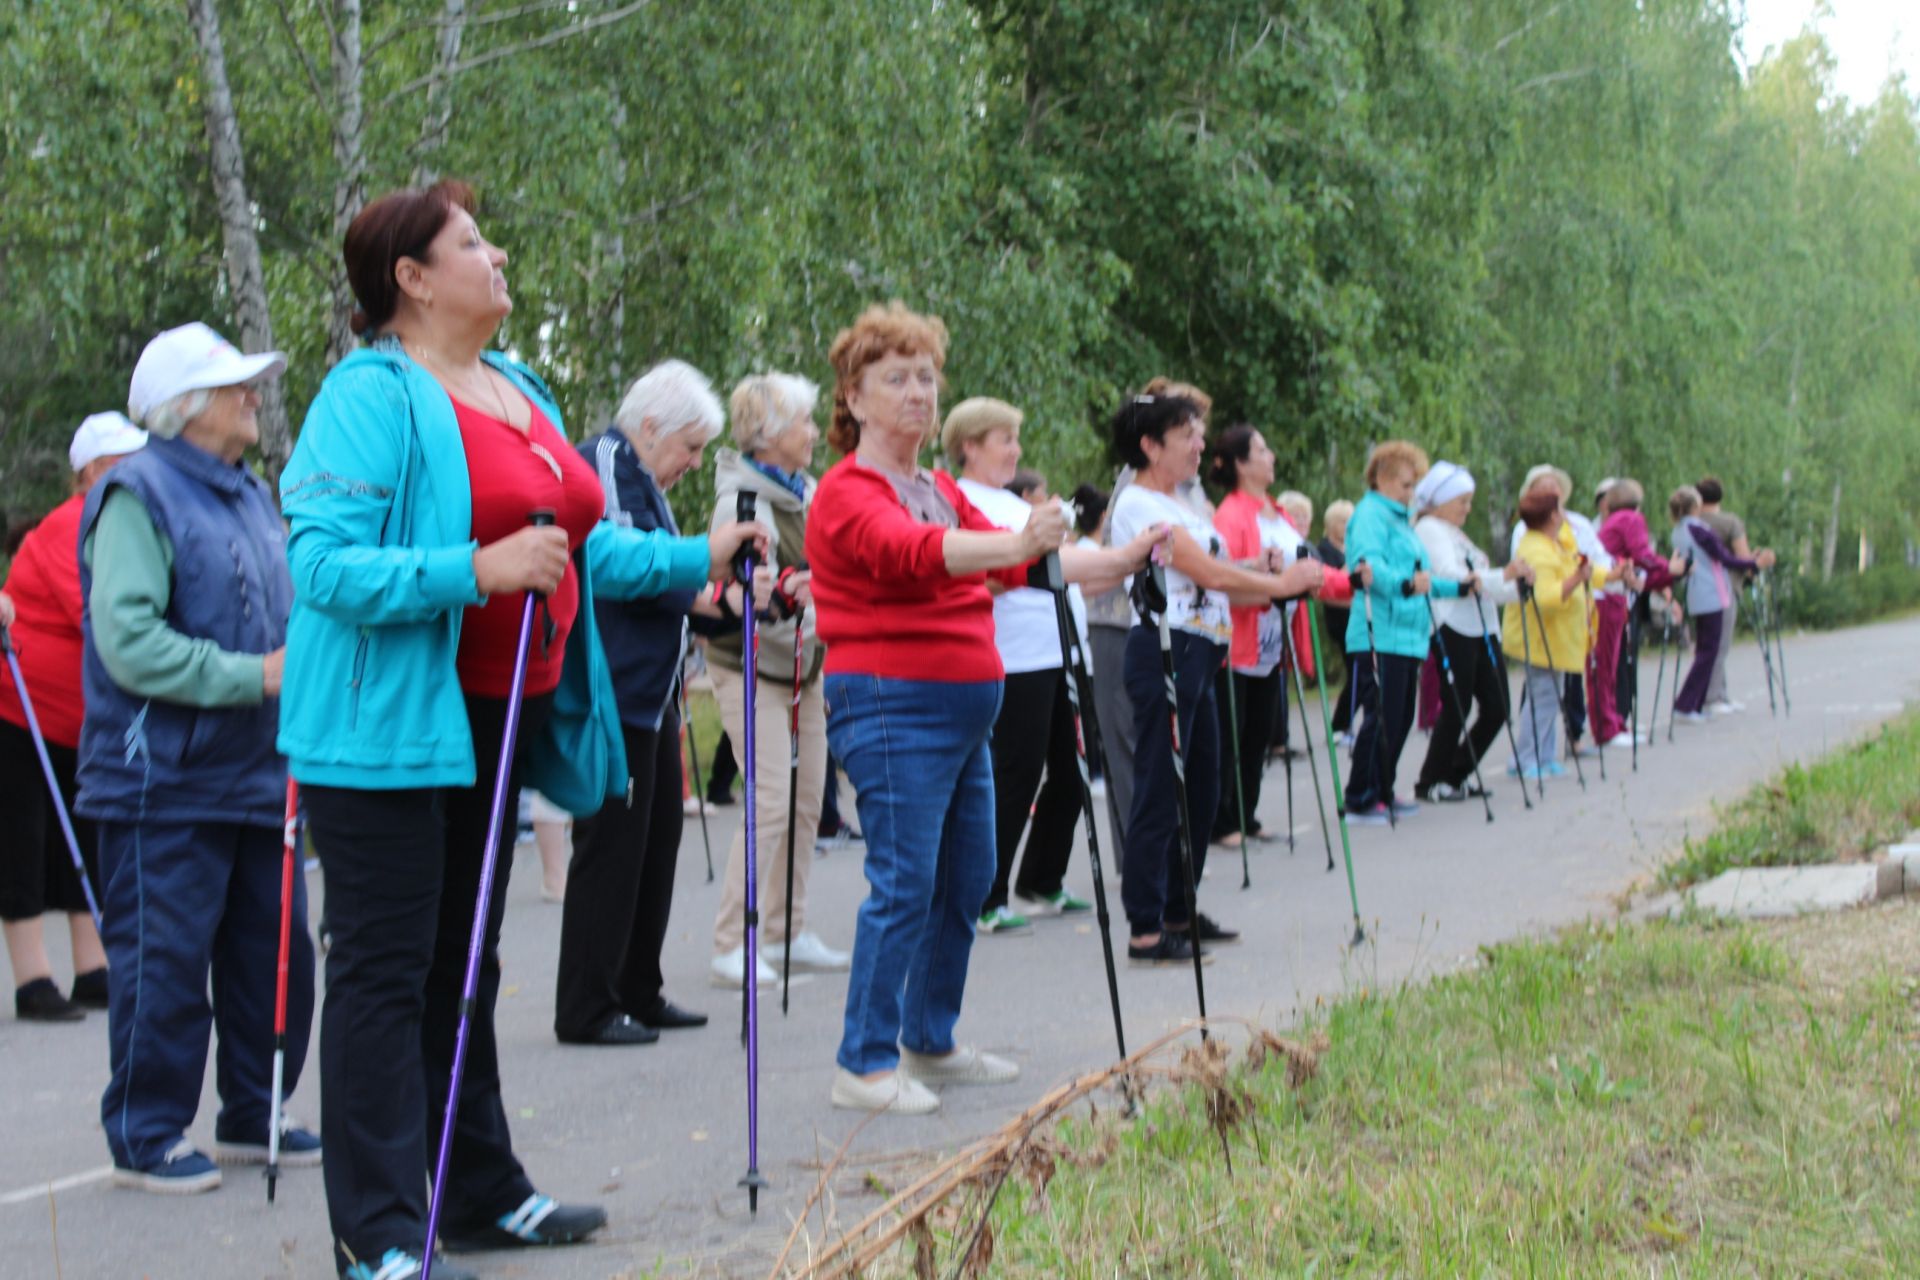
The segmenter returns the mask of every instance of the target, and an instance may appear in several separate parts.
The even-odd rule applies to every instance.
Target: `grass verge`
[[[1723,811],[1713,833],[1686,841],[1679,856],[1662,868],[1657,879],[1666,887],[1681,887],[1710,878],[1729,868],[1819,863],[1863,858],[1920,822],[1920,713],[1909,711],[1888,722],[1870,737],[1833,752],[1810,765],[1792,765]]]

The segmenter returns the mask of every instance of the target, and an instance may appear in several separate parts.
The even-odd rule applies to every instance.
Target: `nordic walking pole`
[[[1326,871],[1330,873],[1335,869],[1331,829],[1327,821],[1324,797],[1319,777],[1311,727],[1305,707],[1304,684],[1289,633],[1283,631],[1282,648],[1282,661],[1291,672],[1297,702],[1299,706],[1305,745],[1327,857]],[[1291,825],[1291,798],[1290,794],[1290,821]],[[1316,665],[1316,678],[1320,674]]]
[[[1209,1038],[1199,928],[1191,819],[1178,720],[1177,686],[1172,651],[1165,569],[1161,557],[1165,554],[1157,546],[1147,567],[1134,575],[1134,604],[1144,623],[1156,626],[1165,686],[1165,698],[1169,720],[1171,761],[1178,809],[1181,858],[1188,916],[1188,928],[1202,1041]]]
[[[1537,711],[1532,693],[1533,686],[1530,647],[1530,634],[1526,624],[1525,611],[1527,603],[1533,600],[1535,594],[1531,583],[1523,582],[1519,585],[1521,614],[1520,627],[1523,643],[1523,689],[1521,703],[1529,712],[1530,725],[1535,751],[1535,783],[1539,798],[1544,802],[1544,777],[1546,772]],[[1524,793],[1526,780],[1521,767],[1519,777]],[[1544,622],[1541,626],[1544,641]],[[1516,765],[1519,764],[1516,748]],[[1537,605],[1534,613],[1539,616]]]
[[[1753,628],[1761,649],[1769,699],[1770,715],[1778,716],[1779,709],[1776,696],[1774,669],[1769,638],[1758,586],[1757,577],[1750,577],[1747,583],[1748,596],[1751,610]]]
[[[1028,584],[1047,592],[1052,597],[1063,662],[1063,674],[1076,735],[1076,758],[1097,918],[1119,1060],[1125,1060],[1127,1055],[1108,904],[1097,827],[1095,802],[1092,792],[1090,762],[1092,753],[1099,750],[1098,723],[1095,715],[1093,693],[1079,646],[1057,551],[1048,553],[1028,569]],[[1121,1088],[1128,1109],[1134,1106],[1131,1081],[1123,1075]]]
[[[712,883],[715,878],[707,816],[707,795],[699,770],[699,752],[691,712],[690,696],[687,686],[684,663],[680,672],[681,720],[686,729],[687,749],[706,861],[707,883]]]
[[[279,1170],[279,1152],[282,1120],[292,905],[294,893],[298,838],[298,783],[289,775],[287,786],[283,833],[283,852],[274,1021],[274,1047],[266,1177],[268,1202],[274,1202]]]
[[[1673,743],[1675,728],[1675,718],[1677,714],[1677,701],[1682,685],[1680,666],[1681,655],[1676,647],[1674,658],[1674,669],[1675,681],[1669,715],[1668,742]],[[1679,580],[1683,582],[1689,580],[1694,557],[1690,551],[1685,557],[1683,572]],[[1685,639],[1684,623],[1682,629],[1682,638]],[[1690,599],[1690,586],[1687,592]]]
[[[788,1014],[793,933],[793,897],[795,848],[797,813],[797,784],[799,764],[799,713],[802,694],[802,659],[805,610],[795,599],[793,603],[794,637],[793,683],[789,721],[790,742],[786,842],[786,883],[781,1008],[783,1017]],[[776,597],[784,602],[786,596]]]
[[[750,1214],[757,1214],[758,1192],[768,1184],[757,1167],[758,1090],[757,939],[759,922],[757,881],[756,748],[757,636],[754,594],[754,546],[745,541],[735,558],[735,576],[742,585],[744,705],[743,736],[744,784],[743,811],[745,871],[743,1014],[743,1033],[747,1054],[747,1121],[748,1169],[738,1184],[748,1190]],[[757,495],[748,489],[736,495],[736,520],[750,523],[756,516]]]
[[[1222,671],[1227,692],[1227,711],[1230,728],[1228,735],[1230,751],[1230,766],[1232,770],[1243,870],[1242,891],[1251,888],[1248,847],[1251,837],[1247,825],[1241,771],[1240,725],[1237,712],[1237,701],[1230,658]]]
[[[1773,572],[1764,570],[1766,611],[1770,630],[1778,653],[1778,672],[1783,705],[1786,715],[1791,717],[1791,701],[1785,659],[1784,638],[1779,628],[1777,614]]]
[[[1289,741],[1282,758],[1287,788],[1287,840],[1289,855],[1296,854],[1294,796],[1293,753],[1291,747],[1291,711],[1283,713],[1283,722]],[[1286,702],[1287,669],[1291,662],[1292,648],[1289,640],[1290,620],[1287,602],[1275,602],[1273,607],[1279,610],[1282,626],[1280,685],[1277,697],[1282,703]]]
[[[1473,751],[1467,733],[1468,726],[1465,707],[1454,672],[1429,594],[1426,601],[1434,647],[1439,655],[1445,683],[1449,691],[1459,725],[1460,739],[1455,745],[1466,742],[1476,787],[1480,792],[1487,822],[1492,823],[1494,819],[1491,809],[1489,795],[1480,772],[1478,757]]]
[[[101,912],[86,870],[80,848],[28,690],[8,628],[0,627],[0,651],[4,653],[42,769],[51,800],[97,933],[103,929]]]
[[[1318,647],[1318,619],[1313,600],[1308,596],[1309,640],[1322,713],[1332,787],[1337,799],[1341,794],[1341,785],[1338,771],[1337,752],[1326,695],[1324,667]],[[1351,859],[1350,837],[1343,802],[1336,807],[1353,917],[1354,934],[1350,945],[1356,946],[1366,940],[1357,901],[1357,893]],[[1325,826],[1323,809],[1321,825]]]
[[[1638,738],[1639,677],[1638,654],[1641,639],[1640,630],[1640,619],[1647,597],[1644,590],[1630,599],[1626,633],[1627,652],[1626,657],[1630,667],[1633,698],[1630,707],[1630,732],[1631,772],[1637,772]]]
[[[470,935],[454,1054],[448,1085],[448,1093],[432,1183],[420,1280],[430,1280],[455,1128],[464,1067],[470,1042],[473,1008],[476,1000],[506,806],[525,691],[525,678],[538,593],[526,590],[513,664],[514,677],[507,704],[478,887],[474,921]],[[552,509],[537,509],[530,514],[531,524],[542,527],[555,523]]]
[[[1369,572],[1367,585],[1361,591],[1369,656],[1376,683],[1376,703],[1373,712],[1377,721],[1374,727],[1373,765],[1376,787],[1384,788],[1386,795],[1385,804],[1390,828],[1397,829],[1397,818],[1393,803],[1393,780],[1382,778],[1382,746],[1386,728],[1383,679],[1376,645],[1370,587],[1372,576]],[[1356,562],[1356,571],[1366,569],[1365,559]]]
[[[1662,630],[1656,673],[1656,687],[1652,698],[1648,736],[1649,748],[1657,744],[1658,709],[1664,682],[1667,654],[1672,642],[1672,618],[1669,606],[1661,608]]]
[[[1597,664],[1595,660],[1595,648],[1592,641],[1598,622],[1597,607],[1590,580],[1581,586],[1586,597],[1586,620],[1589,640],[1583,664],[1583,676],[1586,686],[1586,699],[1591,723],[1591,710],[1594,705],[1594,690],[1597,684]],[[1605,758],[1605,744],[1596,728],[1593,734],[1601,781],[1605,783],[1607,776]],[[1569,743],[1575,754],[1577,761],[1577,745]]]
[[[1559,696],[1558,703],[1562,718],[1562,725],[1570,731],[1571,725],[1571,710],[1565,690],[1565,682],[1560,679],[1551,651],[1550,642],[1536,591],[1530,597],[1534,610],[1536,620],[1542,633],[1543,651],[1549,673],[1553,674]],[[1582,790],[1586,790],[1586,780],[1577,750],[1569,732],[1569,748],[1574,764],[1576,777]],[[1535,725],[1537,732],[1537,718]]]
[[[1513,721],[1514,710],[1511,698],[1508,673],[1504,660],[1495,645],[1486,612],[1484,597],[1477,592],[1474,596],[1477,615],[1481,623],[1483,646],[1496,678],[1501,698],[1501,710],[1512,756],[1517,770],[1519,763],[1519,757]],[[1526,781],[1523,775],[1519,777],[1524,807],[1531,811],[1532,802],[1527,792]],[[1522,621],[1524,631],[1524,613]]]

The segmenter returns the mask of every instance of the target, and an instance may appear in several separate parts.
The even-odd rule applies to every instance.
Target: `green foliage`
[[[1811,575],[1785,581],[1778,600],[1778,610],[1785,623],[1816,629],[1830,629],[1853,625],[1891,614],[1920,608],[1920,572],[1904,564],[1875,565],[1862,573],[1841,575],[1825,581]]]
[[[1352,491],[1371,443],[1408,435],[1480,474],[1482,518],[1504,526],[1523,469],[1551,457],[1582,479],[1635,473],[1653,494],[1714,469],[1762,540],[1816,571],[1864,536],[1889,548],[1916,534],[1909,498],[1919,480],[1920,114],[1900,83],[1857,108],[1835,99],[1819,37],[1802,36],[1743,74],[1730,58],[1738,11],[1715,0],[1487,0],[1468,7],[1389,0],[1182,4],[1167,0],[719,3],[470,4],[461,56],[445,143],[427,152],[426,103],[443,4],[365,5],[362,152],[370,195],[407,183],[421,164],[477,182],[486,230],[509,249],[517,308],[500,337],[547,374],[577,435],[603,424],[631,377],[666,354],[689,358],[721,384],[771,366],[827,381],[826,345],[865,304],[895,296],[948,320],[950,395],[1000,394],[1027,409],[1026,453],[1060,491],[1109,471],[1101,426],[1125,391],[1162,372],[1208,388],[1219,424],[1254,421],[1276,447],[1282,482],[1326,501]],[[65,435],[84,413],[118,402],[138,346],[159,327],[196,317],[230,328],[194,47],[177,4],[0,2],[0,510],[32,515],[59,495]],[[340,0],[222,0],[221,13],[294,422],[324,373],[341,163],[328,37]],[[673,496],[684,523],[704,521],[708,482],[695,474]]]
[[[1686,841],[1679,857],[1661,867],[1660,882],[1678,887],[1709,879],[1728,868],[1818,863],[1864,858],[1920,822],[1920,797],[1912,783],[1920,764],[1920,715],[1908,713],[1879,729],[1869,738],[1836,751],[1810,765],[1792,765],[1726,809],[1711,834]]]

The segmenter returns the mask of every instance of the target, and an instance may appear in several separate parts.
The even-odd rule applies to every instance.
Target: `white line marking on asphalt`
[[[51,1194],[70,1189],[108,1178],[112,1172],[112,1165],[106,1165],[84,1172],[65,1176],[46,1183],[37,1184],[0,1195],[0,1206],[8,1206],[41,1200]]]

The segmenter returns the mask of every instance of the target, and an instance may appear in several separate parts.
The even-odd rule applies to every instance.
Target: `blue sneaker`
[[[414,1280],[422,1274],[424,1267],[420,1255],[400,1248],[389,1248],[377,1262],[360,1261],[347,1268],[342,1274],[342,1280]],[[432,1274],[444,1280],[478,1280],[476,1274],[436,1255]]]
[[[1545,766],[1545,777],[1552,778],[1566,777],[1568,771],[1564,764],[1554,761]]]
[[[113,1185],[159,1194],[182,1195],[202,1193],[218,1188],[222,1180],[221,1170],[207,1156],[197,1150],[189,1139],[182,1137],[155,1166],[142,1170],[114,1167],[111,1180]]]
[[[1360,810],[1348,812],[1345,821],[1351,826],[1388,826],[1391,821],[1387,805],[1383,803],[1376,803]]]
[[[278,1163],[284,1168],[314,1167],[322,1163],[322,1146],[320,1137],[289,1117],[282,1115]],[[242,1141],[216,1137],[214,1160],[223,1165],[247,1165],[268,1163],[269,1149],[266,1134],[261,1134],[257,1139]]]

